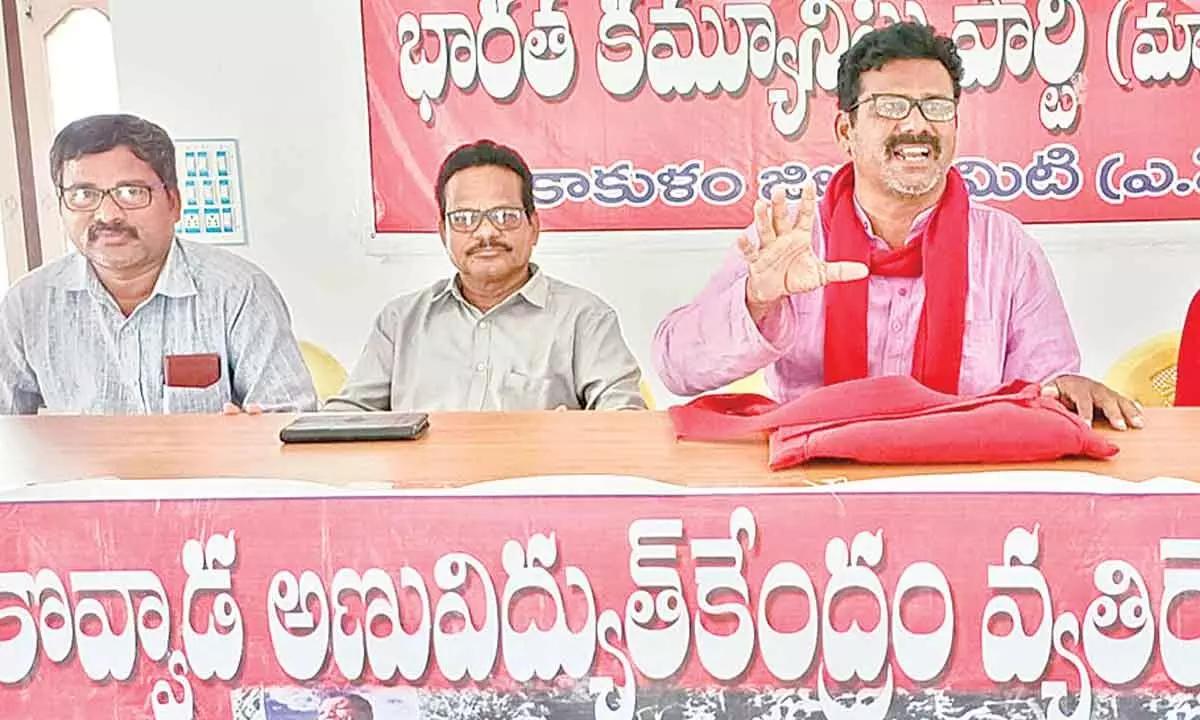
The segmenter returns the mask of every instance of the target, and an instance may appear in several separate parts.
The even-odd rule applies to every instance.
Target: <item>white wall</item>
[[[237,250],[271,272],[288,299],[299,335],[325,345],[347,365],[354,361],[376,312],[392,296],[421,286],[452,270],[434,240],[422,251],[383,260],[365,252],[372,215],[359,1],[349,0],[110,0],[122,108],[158,122],[176,137],[235,137],[240,143],[250,245]],[[1200,284],[1200,223],[1173,226],[1040,228],[1033,230],[1046,244],[1082,346],[1085,373],[1101,375],[1123,350],[1150,335],[1180,327],[1187,303]],[[734,233],[710,233],[691,236],[676,244],[619,236],[581,241],[544,237],[535,257],[550,273],[598,292],[617,308],[628,340],[661,399],[669,399],[649,365],[649,345],[657,321],[673,307],[687,301],[717,267]]]

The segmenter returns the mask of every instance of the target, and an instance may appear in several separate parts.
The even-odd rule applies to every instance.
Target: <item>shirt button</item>
[[[892,324],[892,330],[897,333],[901,332],[902,328],[902,324],[898,321]]]
[[[482,329],[487,327],[488,326],[488,322],[486,320],[482,320],[478,323],[478,327]]]
[[[480,363],[476,365],[476,369],[478,372],[482,372],[486,369],[486,365],[484,363]]]
[[[906,288],[903,288],[899,289],[898,294],[902,297],[906,297],[908,294],[908,289]]]

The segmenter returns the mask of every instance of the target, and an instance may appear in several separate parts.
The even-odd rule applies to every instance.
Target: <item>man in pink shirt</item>
[[[672,312],[661,322],[654,340],[654,362],[669,390],[685,396],[712,391],[765,367],[772,392],[783,401],[823,385],[861,377],[910,373],[927,386],[947,393],[980,394],[1017,379],[1037,382],[1088,421],[1099,410],[1117,430],[1144,424],[1137,404],[1079,374],[1080,353],[1059,291],[1043,251],[1012,215],[970,201],[962,176],[953,168],[962,65],[952,40],[916,23],[899,23],[867,34],[841,58],[838,81],[839,109],[834,132],[851,160],[832,177],[818,211],[813,187],[806,188],[797,208],[789,208],[781,191],[755,205],[754,222],[739,239],[737,251],[693,302]]]

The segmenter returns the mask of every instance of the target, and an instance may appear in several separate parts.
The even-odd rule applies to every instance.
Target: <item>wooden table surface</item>
[[[1122,433],[1106,430],[1122,451],[1109,461],[1067,460],[1055,463],[1002,466],[877,466],[842,463],[819,463],[777,473],[767,469],[766,439],[728,443],[676,441],[665,412],[625,412],[443,413],[431,415],[431,428],[423,438],[413,442],[283,445],[277,433],[293,416],[157,416],[113,417],[49,416],[0,418],[0,485],[108,476],[130,479],[220,477],[250,477],[316,481],[339,485],[354,483],[389,483],[398,487],[437,488],[512,477],[554,474],[601,474],[634,475],[690,486],[801,486],[843,477],[850,480],[887,476],[1003,469],[1049,469],[1089,471],[1135,481],[1162,475],[1200,481],[1200,409],[1148,409],[1146,429]]]

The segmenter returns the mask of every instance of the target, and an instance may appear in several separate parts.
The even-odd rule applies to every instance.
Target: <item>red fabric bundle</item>
[[[849,381],[820,388],[782,405],[760,395],[731,394],[702,396],[685,405],[670,408],[669,413],[678,439],[726,440],[771,430],[769,453],[771,469],[786,468],[815,459],[844,459],[877,464],[993,463],[1048,461],[1070,456],[1110,458],[1119,450],[1054,399],[1041,397],[1039,384],[1014,382],[990,394],[972,397],[939,393],[906,376],[882,376]]]

